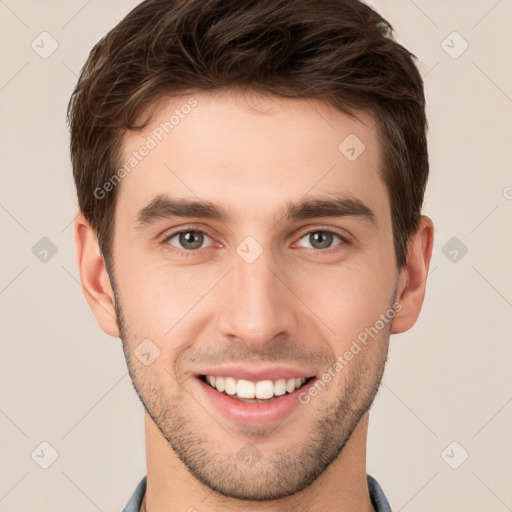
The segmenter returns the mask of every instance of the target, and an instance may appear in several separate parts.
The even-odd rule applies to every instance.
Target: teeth
[[[237,396],[241,398],[255,398],[255,386],[253,382],[241,379],[237,382],[236,392]]]
[[[226,377],[225,380],[225,392],[230,395],[232,395],[236,394],[237,386],[235,379],[230,377]],[[217,386],[212,386],[215,387]]]
[[[258,381],[254,386],[255,390],[255,397],[259,399],[268,399],[274,397],[274,383],[270,380]]]
[[[240,398],[253,399],[269,399],[275,396],[281,396],[287,393],[291,393],[303,385],[307,379],[303,378],[277,379],[276,381],[266,380],[255,382],[242,379],[237,380],[231,377],[213,376],[208,376],[205,377],[208,384],[216,389],[229,395],[236,395]]]
[[[286,386],[287,382],[286,379],[279,379],[275,382],[274,387],[274,395],[276,396],[280,396],[285,394],[286,392]]]
[[[223,377],[217,376],[215,379],[215,386],[217,389],[217,390],[221,392],[224,391],[225,387],[225,380]]]

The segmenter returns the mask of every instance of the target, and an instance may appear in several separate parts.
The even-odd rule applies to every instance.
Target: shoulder
[[[137,486],[128,503],[124,508],[122,512],[139,512],[140,508],[146,490],[147,474],[141,480]]]
[[[374,479],[371,475],[367,475],[367,481],[370,495],[373,507],[375,508],[376,512],[392,512],[388,501],[381,487],[375,478]]]

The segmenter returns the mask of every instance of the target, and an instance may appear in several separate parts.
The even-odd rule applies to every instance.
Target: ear
[[[115,300],[105,263],[100,251],[96,234],[81,211],[74,220],[74,238],[76,255],[80,277],[85,297],[99,325],[104,332],[114,337],[121,337],[117,323],[115,308]]]
[[[400,305],[396,309],[397,312],[393,321],[391,334],[395,334],[407,331],[413,326],[419,315],[423,303],[425,292],[428,273],[432,252],[434,231],[431,219],[422,215],[417,229],[410,241],[408,245],[408,250],[407,261],[405,265],[400,271],[398,280],[396,300]]]

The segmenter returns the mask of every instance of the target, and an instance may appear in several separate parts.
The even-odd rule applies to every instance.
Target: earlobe
[[[104,332],[114,337],[120,337],[114,304],[115,300],[113,291],[103,258],[99,249],[96,233],[80,211],[74,222],[74,238],[76,255],[79,273],[83,291],[86,299],[99,325]]]
[[[394,318],[391,333],[395,334],[407,331],[414,325],[420,313],[424,298],[428,273],[432,254],[434,230],[432,220],[428,217],[422,216],[419,223],[418,228],[409,243],[408,250],[407,263],[400,271],[397,288],[397,295],[396,300],[400,305]]]

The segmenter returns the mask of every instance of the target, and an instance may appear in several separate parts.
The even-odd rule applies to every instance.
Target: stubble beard
[[[204,485],[223,496],[242,500],[259,501],[275,500],[296,494],[305,489],[319,477],[340,454],[362,417],[371,407],[381,382],[387,357],[392,321],[368,343],[381,345],[373,358],[360,357],[364,349],[334,378],[330,386],[326,386],[308,405],[299,405],[304,409],[295,409],[295,413],[314,416],[310,427],[296,447],[279,450],[264,450],[264,441],[280,434],[286,439],[298,433],[292,431],[287,435],[280,432],[278,427],[246,427],[221,429],[222,439],[215,439],[209,435],[209,425],[213,423],[213,429],[219,431],[219,427],[202,406],[194,407],[205,416],[201,422],[186,413],[194,408],[186,405],[194,401],[189,392],[181,392],[178,381],[171,375],[164,375],[165,382],[160,381],[132,354],[138,339],[130,333],[113,282],[117,319],[129,372],[134,388],[146,411],[167,441],[174,452],[191,474]],[[253,443],[261,456],[254,464],[248,465],[236,454],[246,443]],[[168,390],[178,388],[177,393],[170,395]],[[336,396],[330,397],[335,392],[328,389],[336,387]]]

